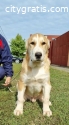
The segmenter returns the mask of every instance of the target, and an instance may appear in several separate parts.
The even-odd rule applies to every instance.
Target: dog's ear
[[[48,38],[48,50],[50,47],[50,40]]]
[[[27,38],[25,45],[26,51],[28,48],[28,40]]]
[[[47,40],[47,36],[45,36],[46,38]]]
[[[44,37],[47,39],[48,43],[48,50],[50,47],[50,41],[47,37],[47,36]]]

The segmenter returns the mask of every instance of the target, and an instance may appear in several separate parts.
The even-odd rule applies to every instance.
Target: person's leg
[[[5,71],[3,67],[1,65],[0,68],[0,80],[2,80],[5,76]]]

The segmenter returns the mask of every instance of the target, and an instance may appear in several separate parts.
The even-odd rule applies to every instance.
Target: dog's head
[[[45,36],[41,34],[33,34],[33,36],[32,34],[28,40],[27,39],[26,45],[27,53],[28,53],[30,58],[32,62],[42,62],[44,59],[46,54],[48,54],[48,49],[50,48],[50,44],[49,41],[46,36]]]

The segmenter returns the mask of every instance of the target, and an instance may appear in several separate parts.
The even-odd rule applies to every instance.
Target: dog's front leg
[[[47,83],[43,86],[43,113],[44,117],[46,114],[49,118],[52,114],[52,113],[49,107],[49,103],[50,95],[51,85]]]
[[[18,84],[18,90],[17,101],[17,105],[14,111],[14,115],[17,115],[18,116],[23,113],[23,107],[25,99],[24,96],[26,87],[25,86],[23,83],[24,82],[19,81]]]

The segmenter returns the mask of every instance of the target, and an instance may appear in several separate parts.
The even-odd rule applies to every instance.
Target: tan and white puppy
[[[23,106],[26,99],[30,99],[33,102],[35,102],[37,98],[38,99],[43,102],[43,115],[51,116],[52,114],[52,113],[49,107],[50,103],[49,101],[50,97],[51,86],[50,81],[50,72],[49,70],[50,66],[50,62],[48,58],[48,49],[50,48],[50,44],[49,41],[46,36],[45,36],[41,34],[34,34],[27,40],[26,44],[26,48],[27,50],[26,55],[23,61],[22,65],[22,69],[20,75],[20,79],[18,83],[18,94],[17,99],[18,97],[17,104],[17,105],[14,111],[14,114],[18,116],[23,113]]]

